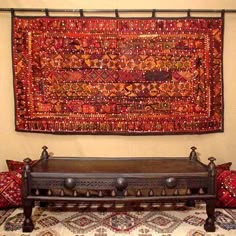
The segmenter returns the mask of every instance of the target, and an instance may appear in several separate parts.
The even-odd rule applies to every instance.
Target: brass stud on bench
[[[167,178],[165,182],[167,187],[169,188],[173,188],[176,187],[177,183],[177,182],[176,178],[172,177],[168,177],[170,178]]]
[[[127,180],[125,178],[121,177],[117,178],[116,181],[115,186],[117,190],[121,192],[125,190],[127,188],[128,184]]]

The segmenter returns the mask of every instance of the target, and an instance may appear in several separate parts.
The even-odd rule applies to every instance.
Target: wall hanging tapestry
[[[136,18],[80,17],[27,17],[13,16],[13,58],[16,131],[22,131],[54,133],[101,134],[197,134],[223,131],[223,88],[222,64],[223,42],[223,17],[211,18]]]

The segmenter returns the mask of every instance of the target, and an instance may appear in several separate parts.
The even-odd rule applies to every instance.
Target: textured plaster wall
[[[225,25],[224,64],[224,86],[225,108],[225,133],[200,135],[160,136],[88,136],[74,135],[60,136],[45,134],[19,133],[14,131],[14,104],[12,72],[11,51],[11,20],[10,13],[6,13],[0,12],[0,121],[0,171],[6,170],[5,160],[10,159],[23,160],[25,157],[38,158],[41,152],[41,146],[46,145],[49,147],[49,151],[55,155],[66,156],[119,156],[175,156],[188,155],[190,147],[194,145],[198,148],[200,159],[206,163],[209,156],[215,156],[218,163],[229,161],[234,161],[235,157],[236,139],[236,85],[235,68],[236,64],[235,60],[236,56],[236,14],[227,14]],[[236,0],[161,0],[157,1],[147,0],[138,1],[126,0],[98,0],[100,1],[88,0],[81,1],[75,0],[6,0],[0,2],[0,7],[28,8],[29,7],[56,8],[113,9],[148,8],[146,9],[174,8],[187,9],[191,8],[202,9],[236,9]],[[233,166],[236,170],[236,160]]]

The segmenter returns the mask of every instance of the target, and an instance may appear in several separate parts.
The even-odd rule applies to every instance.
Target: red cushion
[[[25,163],[24,165],[24,162],[12,160],[6,160],[7,166],[9,171],[16,171],[20,170],[22,171],[24,167]],[[30,163],[31,165],[36,162],[35,161],[35,160]]]
[[[7,172],[0,172],[0,209],[2,208],[17,207],[22,205],[21,190],[22,182],[21,178],[21,174],[20,172],[16,172],[11,171]]]
[[[217,177],[217,201],[216,205],[219,207],[231,207],[235,208],[236,206],[236,171],[224,170],[226,171],[221,172]]]
[[[17,161],[11,160],[6,160],[7,166],[9,171],[13,171],[22,170],[24,166],[24,162]]]
[[[216,166],[217,173],[218,175],[222,173],[222,172],[226,170],[230,170],[230,168],[232,164],[232,162],[227,162],[229,163],[224,163]]]

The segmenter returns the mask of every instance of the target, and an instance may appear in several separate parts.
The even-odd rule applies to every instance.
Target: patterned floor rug
[[[185,206],[162,206],[158,205],[146,208],[137,208],[127,211],[127,208],[119,208],[122,206],[93,206],[92,208],[85,205],[81,206],[73,205],[68,206],[62,205],[50,206],[47,208],[35,207],[33,213],[33,219],[35,226],[35,230],[31,233],[23,233],[21,227],[24,218],[22,209],[20,208],[0,211],[0,236],[116,236],[204,236],[236,236],[236,220],[235,216],[236,210],[232,210],[216,209],[216,233],[206,233],[202,227],[206,218],[205,205],[199,205],[194,208],[190,208]]]

